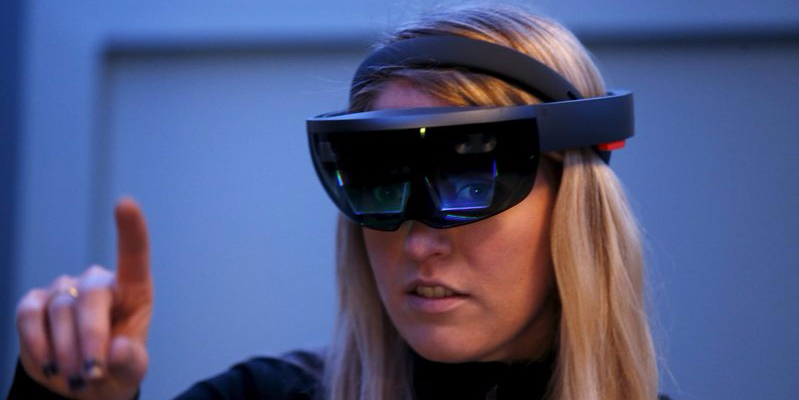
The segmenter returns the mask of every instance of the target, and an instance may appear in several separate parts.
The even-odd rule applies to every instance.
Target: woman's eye
[[[391,203],[397,200],[399,192],[395,187],[391,186],[378,186],[373,191],[373,196],[376,201],[381,204]]]
[[[483,183],[471,183],[464,185],[458,189],[457,194],[458,199],[464,201],[482,201],[488,198],[491,194],[491,186],[487,184]]]

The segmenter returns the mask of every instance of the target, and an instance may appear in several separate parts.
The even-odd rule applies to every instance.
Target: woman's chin
[[[411,348],[420,356],[430,361],[446,363],[461,363],[473,361],[486,361],[486,349],[473,348],[474,343],[480,343],[479,341],[471,340],[458,340],[463,338],[458,338],[457,335],[449,335],[449,337],[445,337],[437,335],[420,335],[419,341],[413,338],[409,338],[408,342]]]

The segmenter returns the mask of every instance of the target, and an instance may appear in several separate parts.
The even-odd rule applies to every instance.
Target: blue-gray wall
[[[0,393],[5,392],[17,350],[12,318],[15,301],[29,288],[46,284],[61,273],[78,273],[92,262],[113,263],[112,202],[123,193],[135,195],[145,208],[151,228],[157,299],[150,343],[152,366],[144,385],[144,398],[168,398],[194,382],[249,356],[326,344],[332,327],[334,304],[332,263],[334,210],[317,183],[307,157],[303,121],[308,115],[343,107],[351,70],[378,33],[425,8],[424,2],[353,1],[296,1],[291,4],[129,1],[91,3],[33,0],[22,11],[18,0],[4,3],[1,23],[3,46],[20,49],[19,58],[2,64],[3,100],[0,187],[0,237],[7,248],[0,249],[0,320],[4,325],[0,350]],[[794,209],[799,198],[799,131],[799,4],[794,0],[755,2],[713,0],[658,2],[565,0],[541,1],[538,9],[563,21],[592,48],[611,85],[636,91],[638,136],[614,157],[614,168],[623,180],[646,233],[654,323],[663,357],[663,388],[678,399],[792,399],[799,390],[799,249],[799,215]]]

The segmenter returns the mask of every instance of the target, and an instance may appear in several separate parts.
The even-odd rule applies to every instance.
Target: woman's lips
[[[449,284],[445,283],[441,280],[428,278],[417,278],[404,285],[404,289],[406,293],[414,293],[420,296],[429,298],[434,297],[442,297],[454,295],[465,295],[466,293],[462,290]]]
[[[410,308],[419,312],[433,314],[444,313],[454,309],[464,302],[467,296],[457,292],[445,286],[437,284],[430,284],[416,283],[412,290],[406,293]]]
[[[432,286],[418,285],[413,292],[418,295],[427,298],[438,298],[447,297],[455,295],[455,292],[443,286],[438,285]]]

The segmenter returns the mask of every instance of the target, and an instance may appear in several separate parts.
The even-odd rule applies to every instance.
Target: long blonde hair
[[[568,151],[552,157],[561,161],[558,192],[552,218],[551,247],[561,313],[559,320],[555,369],[549,384],[548,400],[651,400],[657,398],[657,371],[653,346],[645,312],[643,262],[638,229],[616,176],[590,149]],[[337,234],[337,272],[339,307],[336,330],[327,357],[324,382],[329,400],[413,399],[410,349],[392,324],[380,300],[366,254],[361,228],[340,217]],[[542,61],[568,79],[586,98],[605,94],[604,83],[587,51],[572,34],[558,23],[512,7],[492,5],[461,8],[430,15],[399,30],[387,39],[386,43],[424,35],[446,34],[464,36],[508,46]],[[390,79],[405,79],[430,96],[454,105],[512,105],[538,103],[538,98],[495,78],[457,69],[415,69],[388,67],[375,73],[367,84],[350,99],[351,111],[367,110]]]

